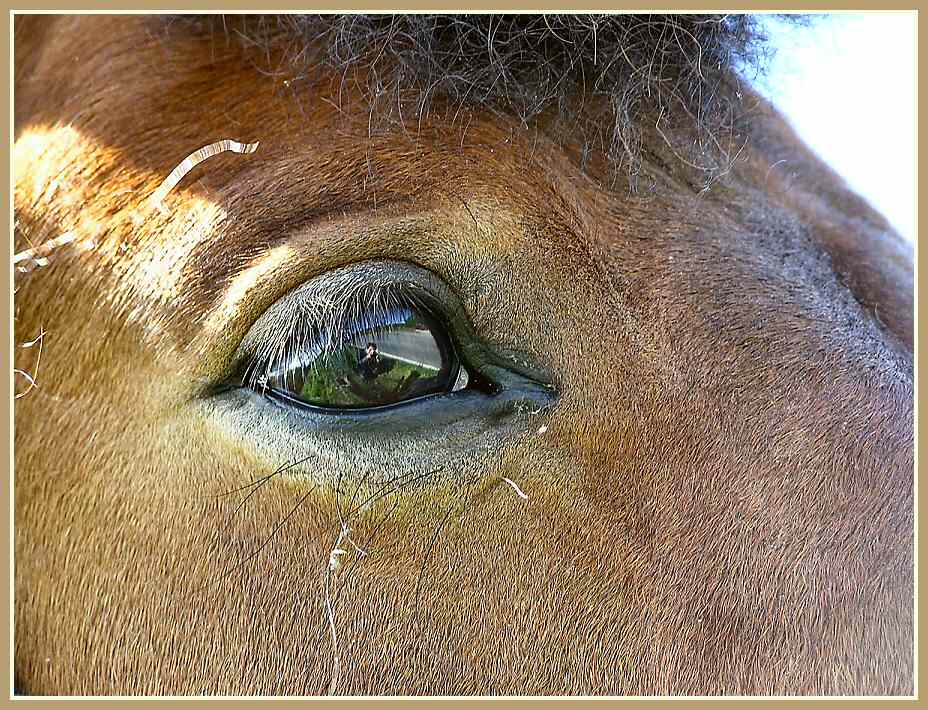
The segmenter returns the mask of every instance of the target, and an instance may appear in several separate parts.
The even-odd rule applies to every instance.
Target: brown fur
[[[412,137],[400,131],[368,136],[366,115],[348,121],[333,105],[339,83],[321,79],[300,105],[231,46],[191,36],[167,48],[141,18],[35,16],[15,19],[15,164],[16,250],[75,228],[95,246],[57,250],[48,265],[16,278],[16,343],[47,330],[37,388],[16,402],[15,667],[18,689],[25,693],[314,694],[329,690],[335,661],[325,605],[325,571],[343,510],[360,481],[314,487],[300,476],[277,476],[237,509],[242,495],[224,495],[278,467],[247,441],[226,437],[198,407],[254,319],[291,288],[338,265],[369,259],[405,259],[435,272],[461,294],[476,332],[489,342],[530,353],[554,372],[558,403],[523,435],[455,477],[394,492],[351,520],[352,535],[369,556],[347,555],[333,585],[340,670],[336,692],[371,694],[520,694],[913,693],[912,255],[885,222],[807,150],[768,104],[747,94],[750,137],[732,169],[708,191],[654,130],[644,137],[655,189],[642,197],[609,188],[605,167],[581,171],[577,151],[498,115],[451,123],[436,113]],[[262,142],[255,155],[213,157],[168,196],[169,216],[138,214],[144,200],[187,153],[221,137]],[[34,352],[18,348],[15,366],[31,370]],[[232,299],[245,273],[254,277],[244,298]],[[515,480],[529,499],[519,498],[499,477]],[[670,141],[688,141],[682,126]]]

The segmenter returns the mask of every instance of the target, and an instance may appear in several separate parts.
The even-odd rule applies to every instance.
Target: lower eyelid
[[[275,401],[251,390],[239,388],[223,392],[200,402],[204,415],[225,439],[248,451],[271,471],[285,460],[306,460],[287,475],[320,480],[335,470],[347,477],[366,477],[373,470],[386,477],[414,474],[419,471],[443,470],[453,475],[458,464],[500,449],[519,436],[531,434],[538,426],[536,417],[544,415],[556,399],[556,393],[544,385],[513,375],[496,396],[489,396],[472,388],[448,394],[426,397],[414,404],[392,406],[381,412],[359,411],[343,413],[336,417]]]

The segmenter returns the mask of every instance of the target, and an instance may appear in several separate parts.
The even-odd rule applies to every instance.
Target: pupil
[[[428,395],[451,391],[459,369],[459,365],[451,343],[441,328],[431,317],[410,307],[398,307],[382,313],[378,319],[357,330],[349,340],[331,351],[304,357],[287,371],[269,379],[271,386],[312,405],[331,408],[366,408],[389,405]]]

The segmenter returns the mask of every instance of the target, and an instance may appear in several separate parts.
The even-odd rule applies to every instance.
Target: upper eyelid
[[[407,254],[415,254],[420,245],[434,241],[437,235],[448,235],[451,244],[457,242],[458,224],[465,223],[466,211],[424,209],[402,202],[372,210],[369,206],[346,212],[330,204],[324,210],[303,208],[293,212],[274,213],[274,223],[255,222],[253,218],[238,217],[230,219],[222,234],[208,241],[186,272],[190,279],[183,293],[188,306],[209,314],[224,310],[233,316],[232,309],[222,309],[229,290],[252,291],[256,296],[275,291],[284,280],[292,288],[355,262],[366,252],[369,259],[404,261]],[[261,253],[254,254],[257,233]],[[264,261],[274,262],[267,268],[261,268]]]
[[[446,313],[461,302],[441,279],[421,267],[402,262],[368,261],[343,267],[316,277],[285,295],[267,309],[250,328],[239,347],[236,360],[241,363],[237,369],[242,373],[243,384],[248,381],[253,383],[272,368],[272,363],[286,361],[291,354],[288,350],[297,332],[303,340],[313,334],[332,339],[322,347],[336,347],[348,333],[346,322],[359,317],[375,303],[384,308],[402,305],[410,305],[430,311],[439,306]]]
[[[465,206],[443,204],[434,206],[402,202],[343,213],[308,207],[296,194],[285,212],[275,213],[273,221],[259,222],[251,213],[238,214],[196,254],[196,261],[184,268],[185,284],[178,294],[176,310],[191,314],[183,341],[184,350],[201,354],[193,365],[193,379],[200,383],[194,396],[207,396],[210,391],[232,380],[240,364],[241,344],[262,314],[289,293],[336,270],[347,268],[363,261],[389,261],[429,272],[443,294],[453,290],[453,298],[445,302],[455,305],[451,316],[463,315],[470,330],[486,322],[478,316],[475,293],[487,294],[489,284],[496,284],[496,271],[491,262],[466,260],[476,222]],[[501,209],[496,202],[482,207],[481,229],[491,229]],[[226,248],[229,243],[250,245],[248,252]],[[480,199],[470,200],[471,207],[481,205]],[[312,219],[304,219],[308,209]]]

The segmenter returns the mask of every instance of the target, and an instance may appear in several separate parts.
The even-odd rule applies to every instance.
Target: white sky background
[[[914,243],[916,230],[915,206],[916,134],[916,13],[910,12],[837,13],[818,18],[808,27],[783,24],[771,16],[764,17],[775,51],[767,73],[756,87],[783,112],[801,137],[860,194],[882,213],[905,238]]]

